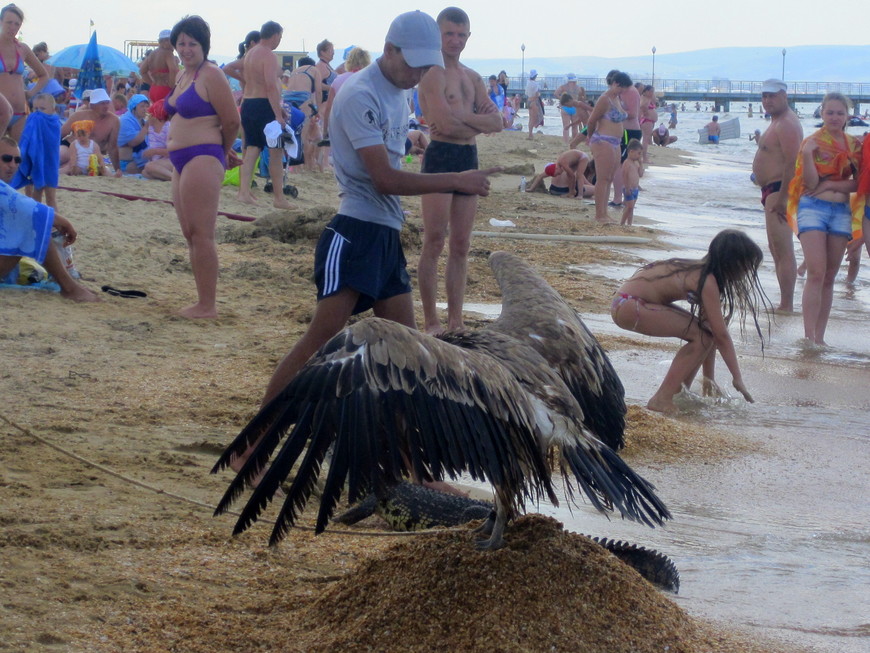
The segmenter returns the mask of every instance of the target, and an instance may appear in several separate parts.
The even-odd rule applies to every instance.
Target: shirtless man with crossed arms
[[[419,84],[419,101],[430,130],[430,143],[424,154],[421,173],[459,172],[478,168],[475,135],[501,131],[503,124],[499,110],[489,97],[487,88],[480,75],[460,63],[459,58],[470,35],[470,22],[466,12],[455,7],[448,7],[439,14],[437,22],[441,31],[444,68],[431,67]],[[424,226],[423,245],[418,267],[418,284],[424,312],[424,331],[435,335],[443,330],[436,309],[438,260],[449,232],[449,251],[446,269],[446,282],[449,331],[463,328],[462,313],[471,233],[477,206],[477,195],[453,192],[423,195],[422,200],[422,214]]]

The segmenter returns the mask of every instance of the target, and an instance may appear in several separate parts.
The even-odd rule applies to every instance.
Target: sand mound
[[[474,535],[471,531],[447,532],[403,542],[364,564],[328,589],[299,616],[305,637],[291,644],[307,651],[365,650],[442,651],[632,651],[637,653],[693,651],[699,642],[700,631],[691,618],[628,567],[590,540],[567,532],[555,520],[534,514],[519,519],[507,534],[507,547],[495,552],[478,552],[473,546]]]

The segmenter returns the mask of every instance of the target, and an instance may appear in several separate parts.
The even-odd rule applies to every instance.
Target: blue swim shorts
[[[804,195],[799,200],[797,215],[798,235],[810,231],[822,231],[829,234],[843,236],[851,240],[852,236],[852,230],[851,226],[852,218],[848,202],[831,202]]]
[[[315,253],[315,277],[318,301],[335,294],[346,287],[358,292],[360,295],[352,314],[363,312],[373,307],[376,302],[411,292],[410,280],[406,268],[406,261],[400,241],[400,232],[392,228],[339,214],[334,217],[321,234]]]
[[[638,199],[639,195],[639,187],[631,189],[625,188],[623,193],[625,202],[633,201]]]

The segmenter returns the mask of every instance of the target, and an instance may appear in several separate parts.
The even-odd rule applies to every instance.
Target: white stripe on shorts
[[[340,284],[340,269],[341,251],[347,241],[345,238],[336,232],[334,232],[327,255],[324,274],[324,286],[322,292],[323,296],[327,296],[337,291]]]

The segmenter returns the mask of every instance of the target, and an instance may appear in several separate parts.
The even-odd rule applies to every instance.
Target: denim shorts
[[[827,201],[804,195],[800,197],[797,213],[798,234],[810,231],[822,231],[829,234],[844,236],[848,239],[852,239],[852,218],[849,202],[840,203]]]

